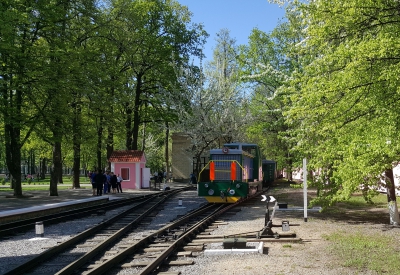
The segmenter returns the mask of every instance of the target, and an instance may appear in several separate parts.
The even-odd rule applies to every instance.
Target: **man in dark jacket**
[[[103,184],[106,180],[106,178],[103,174],[101,170],[102,169],[99,169],[95,177],[95,181],[97,189],[97,196],[102,196],[103,186]]]
[[[97,188],[95,180],[96,172],[89,172],[89,175],[88,175],[91,185],[92,183],[93,196],[96,196],[97,192]]]
[[[112,189],[112,193],[115,194],[116,194],[117,184],[117,177],[112,171],[110,174],[110,184]]]

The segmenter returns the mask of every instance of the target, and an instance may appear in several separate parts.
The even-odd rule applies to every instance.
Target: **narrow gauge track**
[[[143,238],[132,241],[129,236],[120,243],[116,245],[109,251],[101,251],[101,255],[98,255],[97,260],[93,264],[84,266],[78,261],[73,262],[55,275],[78,274],[90,275],[97,274],[114,274],[122,268],[134,268],[131,274],[150,274],[154,272],[163,264],[169,262],[169,258],[174,256],[177,252],[193,239],[218,217],[225,212],[234,207],[248,200],[246,199],[234,204],[208,204],[193,211],[180,218],[149,235]],[[115,253],[116,246],[119,250]]]
[[[119,270],[124,267],[136,267],[136,274],[148,274],[155,270],[162,264],[180,248],[182,247],[198,233],[204,229],[223,209],[230,208],[230,205],[222,205],[208,204],[191,212],[147,236],[133,241],[131,241],[129,237],[116,246],[123,249],[112,256],[107,256],[107,253],[113,251],[103,251],[94,264],[86,266],[78,270],[76,269],[83,266],[79,263],[75,261],[55,275],[78,274],[83,274],[87,275],[108,273]]]
[[[177,189],[150,194],[142,196],[136,196],[131,198],[114,200],[109,201],[103,204],[64,211],[59,213],[28,219],[8,223],[0,224],[0,236],[4,237],[8,235],[13,235],[24,232],[30,230],[35,227],[35,222],[42,221],[45,226],[88,216],[100,211],[106,211],[117,207],[121,207],[140,202],[147,200],[155,196],[159,196],[161,194],[168,194],[174,192],[178,190],[182,191],[190,189],[192,187],[184,187],[186,188]]]
[[[150,196],[138,203],[130,202],[133,206],[119,214],[90,228],[66,241],[43,252],[24,263],[3,274],[3,275],[32,274],[59,274],[58,271],[65,268],[71,261],[80,265],[84,265],[100,252],[119,240],[139,225],[147,217],[154,216],[168,199],[182,191],[188,188],[181,189],[176,189],[165,192],[154,194]],[[70,253],[68,252],[78,246],[85,248],[88,252]],[[48,271],[39,270],[44,266]],[[70,273],[59,273],[62,274],[72,274]]]

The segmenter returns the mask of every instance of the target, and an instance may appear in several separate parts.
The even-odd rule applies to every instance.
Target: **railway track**
[[[103,257],[103,261],[88,267],[86,271],[80,274],[102,274],[109,272],[117,271],[122,268],[133,268],[134,274],[149,274],[156,270],[159,266],[163,264],[180,249],[186,245],[191,239],[195,237],[197,233],[201,232],[222,209],[229,207],[228,205],[219,205],[209,204],[192,212],[149,235],[136,241],[129,245],[122,246],[124,249],[117,254],[107,259]],[[71,273],[56,273],[59,274],[73,274]]]
[[[187,250],[191,241],[198,234],[203,231],[222,214],[238,204],[218,205],[210,204],[190,212],[184,216],[177,219],[158,230],[145,236],[140,236],[141,228],[143,223],[148,223],[148,217],[155,216],[162,203],[175,194],[171,192],[163,194],[157,198],[149,198],[139,203],[115,217],[101,223],[56,246],[50,248],[19,266],[7,271],[4,275],[31,274],[40,275],[55,274],[114,274],[123,268],[130,268],[129,272],[133,274],[151,274],[165,264],[173,264],[170,259],[177,255],[178,251]],[[198,249],[196,246],[191,248]]]
[[[188,188],[183,188],[179,189],[176,189],[142,196],[136,196],[131,198],[115,200],[107,201],[109,202],[99,205],[91,206],[75,209],[64,211],[60,213],[43,216],[34,218],[26,219],[8,223],[0,224],[0,236],[3,237],[10,235],[14,235],[20,233],[30,230],[34,227],[36,222],[41,221],[46,226],[54,224],[88,216],[105,211],[141,202],[160,194],[167,194],[177,191],[175,190],[180,190],[182,191],[190,189]]]
[[[43,252],[11,270],[8,270],[5,274],[13,275],[18,274],[54,274],[63,269],[71,262],[75,262],[75,266],[84,264],[96,256],[100,251],[105,250],[114,243],[130,232],[142,222],[146,222],[146,218],[154,217],[159,210],[163,203],[180,192],[187,189],[175,189],[168,192],[164,192],[143,198],[121,213],[88,229],[57,245],[49,248]],[[75,252],[76,248],[78,248],[78,252]],[[64,275],[70,273],[60,273]]]
[[[172,260],[175,256],[183,255],[192,251],[203,251],[203,245],[190,245],[191,241],[199,234],[203,232],[210,225],[221,215],[249,199],[246,199],[234,204],[208,204],[190,213],[157,231],[127,248],[113,257],[107,260],[90,270],[81,274],[103,274],[107,272],[107,274],[115,274],[120,268],[131,268],[127,273],[141,275],[157,273],[162,265],[192,264],[192,261],[181,262],[183,261],[176,262]]]

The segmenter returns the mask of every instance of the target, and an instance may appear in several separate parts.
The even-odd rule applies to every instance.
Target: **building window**
[[[123,180],[129,180],[129,168],[121,168],[121,176]]]

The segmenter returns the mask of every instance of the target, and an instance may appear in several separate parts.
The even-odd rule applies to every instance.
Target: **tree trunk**
[[[59,175],[60,167],[62,170],[61,155],[61,142],[59,141],[55,141],[53,145],[53,157],[52,155],[53,165],[51,170],[50,185],[50,196],[58,196],[57,184],[59,183]],[[59,135],[55,132],[55,136]]]
[[[74,141],[73,148],[73,184],[72,188],[76,189],[80,188],[80,153],[81,149],[80,147],[80,143]]]
[[[52,196],[58,196],[57,183],[57,178],[58,180],[57,173],[55,173],[55,168],[54,164],[50,171],[50,182],[49,195]],[[54,153],[53,154],[54,156]]]
[[[97,130],[97,148],[96,152],[97,158],[97,169],[95,170],[102,169],[103,169],[102,164],[102,157],[101,153],[102,147],[102,143],[103,125],[102,127],[103,118],[101,117],[100,116],[99,123]]]
[[[394,180],[393,169],[388,169],[385,171],[386,181],[386,185],[388,201],[388,205],[390,217],[390,224],[395,225],[399,225],[399,214],[396,200],[395,187]]]
[[[109,125],[108,128],[108,133],[106,146],[107,162],[107,166],[110,171],[111,169],[111,162],[109,162],[110,157],[114,150],[114,127],[113,125]],[[117,77],[113,76],[111,78],[112,83],[113,83],[111,88],[110,90],[110,94],[113,99],[115,96],[115,89],[114,85],[116,78]],[[113,104],[111,104],[110,107],[110,113],[113,114],[114,112]],[[116,57],[119,59],[120,56]]]
[[[56,170],[55,170],[57,178],[57,183],[63,183],[63,164],[61,156],[61,142],[56,142],[60,144],[55,146],[57,147],[57,150],[59,150],[60,159],[58,164],[57,162]]]
[[[288,181],[292,181],[293,179],[293,163],[291,158],[289,158],[287,162],[287,177]]]
[[[5,124],[6,132],[6,159],[7,167],[11,176],[11,181],[14,191],[14,196],[22,196],[21,173],[21,152],[19,144],[20,136],[20,132],[19,128],[14,128],[9,124]],[[7,139],[11,139],[8,142]]]
[[[113,127],[111,126],[108,127],[108,132],[106,148],[107,160],[107,164],[108,170],[111,170],[111,163],[108,161],[111,155],[114,150],[113,141]]]
[[[21,144],[20,140],[21,136],[21,124],[18,119],[21,115],[21,111],[22,93],[18,89],[15,91],[4,91],[3,94],[4,101],[8,101],[11,106],[9,106],[3,111],[4,121],[4,137],[5,141],[6,161],[7,167],[11,176],[11,184],[14,190],[14,196],[22,196],[21,173]],[[15,103],[15,106],[12,104]]]
[[[132,140],[132,144],[131,146],[132,150],[137,150],[138,148],[139,126],[140,124],[140,115],[139,111],[140,109],[141,101],[140,97],[142,92],[142,76],[139,74],[137,78],[136,85],[135,95],[133,113],[133,119]]]
[[[125,145],[127,150],[131,150],[132,142],[132,109],[129,105],[129,103],[126,103],[126,117],[125,121],[126,137],[126,143]]]
[[[82,129],[81,124],[81,109],[80,94],[74,91],[73,94],[74,100],[72,105],[74,114],[72,123],[73,139],[73,176],[72,187],[73,189],[80,188],[80,181],[81,147],[81,133]]]
[[[146,147],[146,123],[143,123],[142,139],[142,145],[141,150],[144,151],[145,151]]]
[[[47,170],[46,167],[47,169],[46,164],[46,158],[43,158],[41,161],[41,168],[40,175],[41,179],[45,179],[45,175]]]
[[[165,138],[165,154],[166,170],[165,170],[167,174],[167,178],[168,178],[169,172],[169,126],[168,122],[165,122],[166,129]]]

